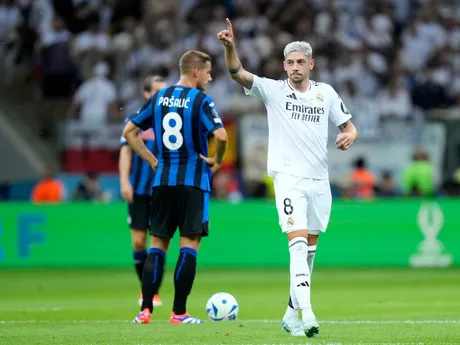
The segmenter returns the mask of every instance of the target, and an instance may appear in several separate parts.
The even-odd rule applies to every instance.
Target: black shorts
[[[151,197],[147,195],[139,195],[133,194],[133,202],[130,204],[128,204],[128,211],[129,213],[128,224],[131,229],[145,231],[149,228],[150,220],[150,211]]]
[[[193,187],[185,186],[162,186],[154,188],[152,197],[151,208],[151,215],[150,234],[154,236],[172,238],[178,227],[181,236],[195,235],[208,236],[209,220],[209,209],[210,193]]]

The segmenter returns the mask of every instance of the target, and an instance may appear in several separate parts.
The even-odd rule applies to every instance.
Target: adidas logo
[[[295,94],[296,93],[292,93],[292,94],[287,95],[287,97],[293,99],[297,100],[297,98]]]
[[[309,287],[309,283],[306,281],[304,282],[303,282],[297,285],[297,287],[303,286],[304,287]]]

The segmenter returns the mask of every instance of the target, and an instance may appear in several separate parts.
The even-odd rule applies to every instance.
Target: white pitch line
[[[342,324],[346,325],[357,324],[433,324],[460,324],[460,320],[319,320],[319,324]],[[114,323],[130,323],[130,320],[0,320],[0,324],[38,324],[61,323],[82,323],[86,324],[97,323],[105,323],[109,324]],[[235,323],[280,323],[280,320],[236,320]],[[168,320],[151,320],[152,323],[166,323]],[[215,322],[209,321],[210,324]]]
[[[8,309],[10,310],[10,311],[23,312],[46,312],[61,311],[61,308],[57,307],[48,308],[38,307],[36,308],[25,308],[13,309]],[[7,309],[0,309],[0,311],[2,311],[9,310]]]

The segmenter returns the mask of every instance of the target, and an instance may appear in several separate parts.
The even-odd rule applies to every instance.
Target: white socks
[[[311,245],[313,246],[308,246],[308,251],[307,260],[309,268],[310,275],[310,279],[311,279],[314,263],[315,254],[317,245]]]
[[[308,250],[307,239],[303,237],[297,237],[289,241],[290,263],[291,289],[291,298],[294,308],[299,307],[304,315],[304,310],[311,310],[310,293],[310,272],[307,260]]]
[[[310,287],[297,287],[294,281],[295,275],[300,273],[293,274],[295,268],[296,269],[303,260],[303,263],[307,262],[308,268],[304,267],[303,270],[307,269],[307,272],[309,272],[308,283],[311,287],[311,277],[313,269],[316,249],[317,245],[307,246],[306,260],[300,258],[304,258],[305,256],[304,249],[307,242],[304,237],[297,237],[289,242],[290,260],[291,258],[290,271],[291,276],[290,293],[290,300],[283,319],[298,318],[298,313],[299,309],[305,309],[300,306],[297,298],[296,291],[300,291],[299,293],[304,293],[303,301],[309,300],[308,301],[306,309],[302,314],[303,317],[305,313],[313,315],[311,311],[310,294]],[[308,292],[304,291],[308,289]]]

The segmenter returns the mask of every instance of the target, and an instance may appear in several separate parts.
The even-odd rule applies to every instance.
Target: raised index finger
[[[226,22],[228,27],[228,31],[232,32],[232,26],[231,22],[229,18],[226,18]]]

